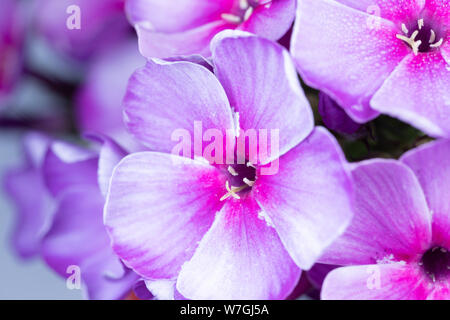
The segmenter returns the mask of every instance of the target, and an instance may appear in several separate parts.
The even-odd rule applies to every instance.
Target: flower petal
[[[160,153],[144,152],[130,155],[123,159],[114,171],[106,203],[104,220],[111,237],[114,250],[124,261],[129,266],[146,279],[175,279],[183,263],[191,258],[199,241],[212,224],[215,214],[223,204],[218,200],[226,193],[225,178],[219,170],[207,163]]]
[[[299,278],[301,272],[289,256],[274,229],[266,224],[265,220],[258,217],[260,209],[257,204],[250,196],[239,200],[229,199],[218,214],[211,228],[204,236],[191,260],[183,265],[177,283],[177,290],[184,296],[190,299],[284,299],[294,288]]]
[[[323,91],[334,99],[356,122],[365,122],[376,117],[379,114],[369,107],[369,99],[399,63],[411,50],[395,37],[398,31],[396,26],[391,22],[381,18],[372,23],[373,16],[365,12],[354,10],[335,1],[323,0],[300,0],[297,9],[297,15],[291,45],[291,52],[297,67],[304,80],[310,85]]]
[[[345,267],[336,269],[330,272],[327,276],[322,287],[321,298],[325,300],[407,300],[421,300],[426,299],[429,291],[426,286],[427,284],[423,277],[421,277],[418,270],[407,265],[395,264],[386,264],[382,265],[372,265]]]
[[[356,165],[352,172],[353,179],[355,184],[355,215],[350,226],[342,237],[337,240],[324,254],[319,260],[319,262],[342,265],[365,264],[372,264],[384,259],[395,260],[408,260],[417,254],[428,248],[431,240],[431,216],[426,203],[425,197],[417,179],[409,168],[399,162],[391,160],[370,160]]]
[[[250,32],[272,40],[278,40],[286,33],[294,21],[295,13],[295,0],[273,0],[265,4],[259,5],[253,12],[249,19],[240,25],[238,29]]]
[[[352,186],[343,155],[335,139],[324,128],[316,128],[306,140],[279,159],[279,172],[272,175],[259,175],[254,186],[255,197],[267,214],[275,227],[282,241],[295,262],[303,269],[309,269],[317,260],[325,248],[344,232],[353,215],[351,204]]]
[[[39,253],[40,249],[41,240],[51,224],[53,213],[53,202],[46,189],[43,181],[41,171],[35,168],[26,168],[28,169],[11,170],[6,173],[4,179],[5,187],[5,191],[14,202],[17,209],[17,216],[14,230],[12,234],[12,243],[17,253],[23,258],[28,258]]]
[[[429,207],[433,214],[433,242],[448,248],[450,248],[450,177],[450,142],[443,140],[437,142],[433,142],[412,150],[402,157],[401,161],[410,167],[414,172],[418,179],[425,194]]]
[[[156,31],[151,29],[145,24],[136,24],[135,28],[138,35],[140,53],[147,58],[167,58],[173,56],[199,54],[209,57],[210,53],[209,44],[214,35],[225,29],[235,28],[235,26],[230,24],[223,20],[218,20],[200,26],[196,28],[174,33],[165,33]]]
[[[189,143],[199,134],[194,132],[194,122],[199,122],[204,131],[211,129],[218,130],[224,134],[228,128],[234,132],[234,123],[228,100],[224,91],[214,74],[202,66],[189,62],[169,62],[158,60],[150,60],[145,67],[134,73],[130,80],[126,96],[124,100],[125,116],[125,121],[128,128],[138,139],[152,150],[170,153],[178,143],[172,136],[182,129],[189,135]]]
[[[43,172],[46,185],[52,195],[56,197],[72,187],[83,185],[92,185],[97,183],[97,171],[98,157],[96,153],[68,143],[57,141],[52,144],[45,158],[43,166]]]
[[[56,272],[65,277],[72,273],[70,267],[75,266],[79,267],[81,278],[86,285],[89,299],[120,299],[131,290],[133,282],[137,280],[137,276],[123,275],[123,267],[119,259],[113,252],[110,246],[110,242],[102,222],[102,215],[104,200],[96,187],[84,187],[82,188],[74,188],[64,193],[60,199],[58,208],[51,228],[42,241],[42,253],[45,260]],[[108,275],[120,274],[120,270],[124,278],[117,279],[109,278]]]
[[[128,0],[126,3],[126,12],[132,24],[146,22],[153,29],[158,32],[173,33],[195,28],[213,21],[221,20],[221,14],[232,9],[234,0],[211,1],[209,0],[180,0],[176,1],[144,0]]]
[[[211,45],[216,74],[227,93],[231,105],[235,112],[239,114],[239,121],[240,129],[245,130],[252,129],[279,130],[279,152],[274,151],[274,155],[270,155],[270,161],[277,158],[288,151],[309,135],[313,128],[314,122],[310,106],[300,86],[296,72],[288,52],[281,46],[271,41],[238,31],[224,31],[215,37]],[[271,150],[271,143],[268,143],[268,150]],[[260,66],[264,61],[264,67]]]
[[[446,62],[442,57],[438,51],[434,53],[411,55],[404,60],[388,78],[380,89],[374,96],[371,101],[371,105],[374,109],[400,119],[413,125],[433,136],[443,136],[450,137],[450,70]]]

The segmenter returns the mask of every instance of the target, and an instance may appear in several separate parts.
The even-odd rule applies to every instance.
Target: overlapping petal
[[[273,150],[272,139],[268,144],[268,149],[272,153],[265,163],[277,158],[292,148],[308,136],[313,129],[314,121],[310,106],[300,86],[294,65],[286,50],[279,45],[268,40],[237,31],[228,31],[218,34],[211,45],[215,67],[215,73],[226,91],[232,108],[239,116],[239,128],[243,130],[268,130],[268,135],[273,130],[278,130],[279,134],[278,144],[279,150]],[[264,68],[260,67],[261,61],[264,61]]]
[[[421,187],[413,172],[406,166],[392,160],[370,160],[356,165],[352,172],[353,179],[355,184],[355,202],[354,207],[355,215],[345,234],[330,246],[319,260],[321,262],[340,265],[373,264],[379,261],[401,260],[408,261],[427,250],[431,240],[431,216]]]
[[[351,204],[352,187],[349,175],[345,167],[345,161],[337,143],[329,132],[321,128],[316,128],[307,139],[279,159],[279,172],[272,175],[259,175],[254,188],[256,198],[272,222],[286,248],[296,263],[303,269],[310,269],[325,249],[345,231],[353,215]]]
[[[187,133],[192,149],[195,135],[194,129],[195,121],[201,125],[203,132],[209,129],[216,129],[224,134],[228,130],[234,131],[234,122],[230,106],[224,90],[215,76],[205,67],[189,62],[167,62],[159,60],[151,60],[145,67],[135,72],[131,78],[124,101],[125,121],[128,128],[136,137],[141,142],[145,144],[152,150],[170,153],[175,146],[180,142],[178,134],[180,130]],[[198,138],[202,141],[202,136]]]
[[[205,162],[159,153],[146,152],[133,154],[123,159],[114,172],[107,199],[104,221],[111,237],[114,250],[128,266],[147,279],[173,279],[177,276],[182,264],[191,258],[199,242],[211,225],[216,212],[220,210],[222,203],[219,199],[226,193],[225,178],[219,170]]]
[[[177,283],[177,288],[183,296],[192,299],[285,299],[294,288],[299,278],[301,271],[295,264],[283,246],[274,228],[268,225],[264,219],[259,217],[260,208],[253,198],[248,197],[237,201],[233,200],[227,201],[222,209],[218,214],[211,228],[202,239],[192,259],[183,265]]]
[[[433,136],[446,136],[450,137],[450,129],[449,125],[450,119],[450,69],[447,63],[443,58],[439,51],[425,54],[411,55],[404,59],[387,79],[371,100],[371,106],[375,109],[386,114],[396,117],[413,125]]]
[[[433,242],[447,248],[450,248],[450,177],[450,142],[443,140],[431,143],[416,149],[412,150],[403,156],[401,160],[413,170],[418,179],[425,194],[430,209],[432,213],[433,223]]]

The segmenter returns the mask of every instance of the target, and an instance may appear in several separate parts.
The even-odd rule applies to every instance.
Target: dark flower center
[[[419,53],[424,53],[432,51],[432,50],[440,47],[443,43],[443,38],[438,29],[435,28],[424,19],[419,19],[418,21],[413,23],[407,24],[402,24],[401,28],[402,30],[402,34],[397,34],[397,38],[403,41],[410,46],[416,56]]]
[[[433,282],[450,278],[450,253],[446,248],[436,246],[426,251],[422,257],[420,264],[421,264],[424,271],[432,280]]]
[[[241,195],[248,192],[252,189],[253,185],[256,180],[256,170],[254,166],[249,162],[247,160],[245,164],[237,164],[228,166],[228,178],[226,184],[226,188],[228,192],[221,198],[222,201],[232,197],[239,200]]]

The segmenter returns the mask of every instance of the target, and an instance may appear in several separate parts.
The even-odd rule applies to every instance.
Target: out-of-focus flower
[[[25,164],[20,168],[9,170],[4,177],[5,189],[8,196],[12,199],[18,213],[12,236],[12,242],[15,250],[22,258],[29,258],[35,256],[40,253],[40,246],[42,238],[50,226],[52,219],[54,203],[49,193],[47,192],[42,175],[42,168],[44,157],[49,145],[50,140],[41,134],[32,132],[25,135],[23,139],[25,159]]]
[[[291,47],[291,51],[302,78],[310,85],[320,89],[333,98],[356,122],[365,122],[377,116],[379,112],[396,117],[413,125],[433,136],[450,136],[450,3],[445,0],[366,0],[359,1],[339,0],[334,1],[322,0],[299,0]]]
[[[135,150],[134,141],[126,131],[123,121],[122,102],[126,89],[129,78],[134,71],[145,64],[145,60],[139,53],[134,39],[121,42],[115,46],[111,46],[96,57],[92,61],[85,80],[77,96],[76,110],[77,124],[81,132],[92,133],[99,133],[111,137],[121,145],[126,146],[128,150]]]
[[[39,0],[36,5],[36,23],[38,32],[42,34],[50,45],[59,52],[79,60],[83,60],[88,58],[105,47],[122,40],[129,32],[129,26],[124,11],[124,0]]]
[[[16,0],[2,0],[2,8],[0,11],[0,107],[4,104],[3,102],[13,89],[21,73],[22,61],[22,54],[24,35],[24,26],[21,7]]]
[[[450,199],[450,143],[446,141],[437,141],[413,150],[402,157],[401,162],[389,160],[370,160],[357,165],[353,171],[356,192],[355,216],[347,232],[330,247],[320,261],[347,266],[332,271],[325,280],[322,291],[323,299],[450,299],[450,208],[448,199]]]
[[[142,54],[149,58],[155,57],[162,58],[181,55],[201,54],[206,56],[210,56],[209,44],[214,35],[225,29],[235,29],[247,31],[276,41],[285,34],[293,22],[295,14],[295,0],[224,0],[218,1],[198,0],[167,1],[163,0],[127,0],[126,9],[130,22],[134,25],[139,37],[139,47]]]
[[[117,256],[113,252],[110,246],[110,242],[103,224],[103,215],[104,195],[108,186],[109,178],[114,167],[126,153],[123,149],[105,137],[99,153],[62,142],[53,142],[46,156],[43,168],[44,176],[47,187],[57,201],[57,206],[52,225],[42,242],[42,256],[49,266],[62,276],[67,277],[69,268],[73,266],[79,268],[82,283],[87,297],[91,299],[120,299],[130,293],[138,276],[124,266]]]
[[[200,65],[185,61],[171,62],[154,59],[132,75],[124,101],[125,117],[128,128],[141,143],[158,152],[140,152],[128,156],[115,168],[105,206],[105,223],[111,237],[114,250],[128,266],[147,279],[176,281],[175,298],[179,294],[188,299],[283,299],[289,295],[298,281],[301,268],[309,269],[328,245],[343,233],[352,216],[351,201],[351,183],[345,167],[343,155],[332,135],[322,128],[314,128],[312,112],[299,84],[295,69],[287,51],[274,42],[238,31],[223,31],[212,40],[211,48],[215,74]],[[271,151],[269,157],[258,158],[238,146],[249,130],[279,132],[279,140],[258,141],[256,147],[261,150],[265,141]],[[180,156],[173,153],[179,143],[172,138],[181,131],[190,138],[197,136],[196,122],[206,131],[220,135],[214,139],[219,145],[211,155],[211,145],[205,146],[204,140],[186,148],[189,155]],[[219,164],[225,148],[242,160]],[[223,136],[227,136],[228,142],[221,144]],[[266,171],[277,168],[270,176]]]
[[[320,114],[325,125],[330,129],[340,133],[348,134],[352,134],[356,132],[361,126],[348,116],[345,112],[332,98],[325,94],[321,92],[319,95],[319,101],[318,110]]]

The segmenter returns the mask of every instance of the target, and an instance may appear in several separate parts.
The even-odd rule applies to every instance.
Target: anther
[[[222,19],[230,23],[236,24],[240,24],[242,22],[242,18],[236,15],[231,14],[227,13],[222,13],[221,16]]]
[[[433,44],[430,44],[430,47],[435,48],[436,48],[440,47],[443,43],[443,39],[442,37],[439,41]]]
[[[424,19],[419,19],[418,22],[418,27],[420,31],[424,25]]]
[[[231,175],[234,176],[238,176],[238,174],[235,169],[231,166],[228,166],[228,170]]]
[[[436,39],[436,35],[434,31],[435,30],[430,29],[432,30],[430,30],[431,34],[430,38],[429,43],[432,44],[434,43]]]
[[[249,186],[249,187],[253,187],[253,186],[255,182],[256,181],[252,181],[247,178],[243,178],[243,182]]]

